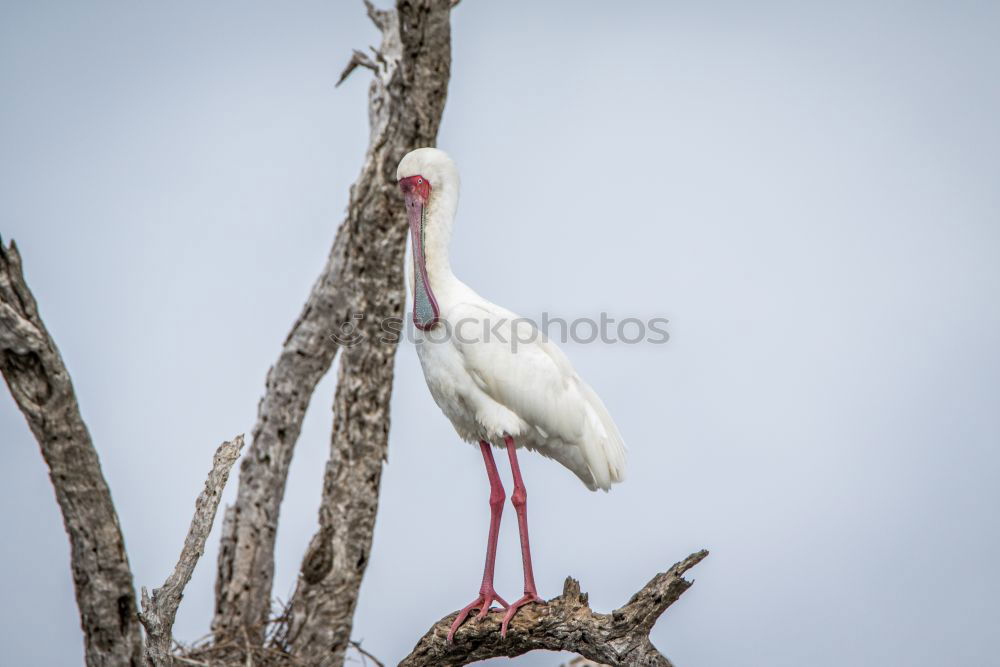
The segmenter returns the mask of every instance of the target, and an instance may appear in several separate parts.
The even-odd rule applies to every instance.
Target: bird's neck
[[[450,266],[449,249],[452,225],[457,208],[457,193],[444,189],[434,194],[428,204],[423,240],[426,259],[426,268],[431,288],[435,293],[444,292],[455,279]]]

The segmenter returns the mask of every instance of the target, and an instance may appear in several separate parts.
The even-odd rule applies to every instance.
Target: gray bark
[[[395,10],[379,11],[366,2],[369,15],[383,33],[382,45],[371,57],[356,51],[342,77],[360,65],[376,72],[369,98],[371,138],[363,172],[352,188],[347,218],[339,229],[332,252],[268,377],[249,451],[242,463],[237,501],[228,513],[219,560],[214,632],[219,642],[245,635],[255,644],[261,643],[269,615],[278,515],[293,451],[310,397],[339,349],[329,333],[343,330],[355,313],[365,313],[364,329],[377,334],[378,318],[403,314],[402,259],[405,246],[405,222],[395,186],[395,164],[409,149],[434,144],[444,104],[450,67],[449,0],[399,0]],[[335,429],[318,534],[304,562],[330,564],[305,568],[297,599],[296,637],[311,637],[338,652],[347,641],[357,590],[367,557],[388,427],[387,403],[391,387],[395,342],[384,344],[369,339],[344,355],[335,405]],[[336,598],[320,605],[313,581],[330,591],[334,581],[342,581]],[[325,618],[339,629],[334,631],[320,630],[310,618]]]
[[[85,643],[85,658],[88,666],[140,665],[142,653],[142,640],[137,617],[132,576],[116,511],[87,427],[82,418],[72,382],[55,343],[45,327],[23,275],[21,259],[14,242],[6,249],[0,240],[0,369],[39,446],[46,462],[71,546],[71,564],[75,591]]]
[[[456,632],[454,643],[448,644],[446,637],[456,614],[452,613],[434,624],[409,655],[400,663],[400,667],[448,667],[464,665],[494,657],[514,657],[533,650],[570,651],[602,664],[625,667],[669,667],[672,663],[658,651],[648,638],[656,619],[694,583],[683,578],[683,574],[708,555],[708,551],[700,551],[655,576],[623,606],[609,614],[594,613],[589,607],[587,594],[581,593],[579,582],[567,577],[562,595],[544,604],[532,604],[521,608],[510,624],[506,638],[499,637],[503,611],[492,611],[481,623],[470,619]]]
[[[274,569],[274,547],[280,505],[294,448],[310,398],[318,382],[329,369],[338,346],[326,336],[341,320],[344,301],[337,290],[343,281],[342,265],[343,242],[334,245],[322,274],[314,285],[303,309],[287,337],[277,361],[268,372],[264,397],[259,403],[257,421],[252,431],[251,444],[241,464],[236,504],[227,509],[218,564],[215,612],[212,629],[218,641],[247,634],[259,643],[270,611],[270,598]]]
[[[445,102],[450,66],[450,0],[398,1],[396,11],[377,11],[369,5],[369,14],[384,35],[373,61],[357,51],[343,76],[359,65],[375,70],[369,99],[371,138],[363,172],[352,191],[348,217],[338,234],[346,236],[345,272],[355,278],[346,294],[351,313],[364,314],[358,325],[359,342],[342,350],[334,408],[334,423],[317,530],[304,557],[297,586],[291,601],[283,642],[297,658],[314,665],[342,665],[349,642],[358,592],[369,558],[378,503],[382,465],[386,459],[393,364],[398,340],[380,326],[387,321],[403,322],[405,297],[402,268],[408,228],[395,181],[395,168],[400,158],[411,149],[434,144]]]
[[[143,586],[141,599],[142,607],[140,618],[147,632],[146,657],[148,663],[159,667],[173,664],[172,655],[173,641],[172,630],[178,608],[184,591],[202,554],[216,515],[222,492],[228,479],[231,468],[239,456],[244,445],[244,436],[240,436],[219,446],[213,458],[213,466],[206,480],[205,487],[196,500],[194,515],[179,558],[174,570],[161,588],[154,589],[151,596]]]
[[[395,182],[395,166],[406,151],[435,144],[450,76],[450,10],[458,0],[397,0],[395,10],[377,10],[366,0],[369,15],[382,32],[382,44],[369,55],[355,51],[340,80],[360,66],[375,73],[369,92],[370,141],[362,172],[351,189],[349,209],[326,263],[267,378],[249,451],[243,460],[236,503],[226,510],[218,566],[213,642],[180,654],[173,651],[172,626],[184,589],[205,546],[228,474],[243,445],[242,436],[219,447],[174,573],[150,596],[144,588],[142,621],[150,638],[144,655],[130,570],[115,510],[67,372],[24,281],[16,246],[0,247],[0,369],[38,441],[48,466],[72,547],[71,561],[89,665],[139,665],[144,658],[153,665],[343,665],[349,645],[367,655],[350,637],[359,588],[369,559],[388,436],[389,412],[398,329],[384,326],[403,322],[405,293],[402,271],[407,225]],[[702,550],[657,576],[611,615],[594,613],[576,581],[568,577],[561,597],[519,610],[505,639],[499,636],[501,613],[464,623],[452,645],[445,641],[454,613],[436,622],[401,664],[407,667],[458,665],[540,649],[572,651],[602,664],[669,667],[671,663],[652,645],[648,635],[659,616],[692,584],[682,576],[708,554]],[[346,333],[345,324],[354,328],[350,344],[344,343],[334,404],[333,430],[317,530],[304,557],[296,590],[283,615],[268,633],[278,513],[295,444],[310,397],[340,348],[333,332]]]

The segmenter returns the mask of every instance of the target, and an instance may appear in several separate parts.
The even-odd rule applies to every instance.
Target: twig
[[[369,69],[374,72],[378,71],[376,64],[368,55],[354,48],[352,56],[342,72],[335,85],[337,87],[346,80],[355,69],[360,66]]]
[[[178,561],[172,573],[161,588],[154,589],[151,597],[146,588],[142,587],[142,611],[139,617],[148,632],[146,651],[148,661],[157,666],[170,664],[172,641],[172,628],[183,592],[192,575],[194,569],[204,550],[230,470],[239,456],[244,444],[243,434],[219,446],[213,458],[213,466],[207,477],[204,489],[196,500],[195,512]]]
[[[349,645],[361,654],[364,660],[370,660],[378,667],[385,667],[383,663],[373,655],[362,647],[360,642],[355,640],[351,640]]]
[[[363,0],[366,10],[368,16],[379,30],[383,32],[389,27],[389,22],[388,15],[392,13],[392,10],[378,10],[370,0]]]
[[[625,667],[668,667],[672,664],[653,646],[648,635],[656,620],[693,583],[683,578],[683,574],[707,556],[708,551],[699,551],[654,577],[623,606],[609,614],[597,614],[590,609],[587,595],[581,592],[579,582],[567,577],[562,595],[542,605],[530,605],[521,609],[510,624],[506,639],[500,638],[501,612],[490,613],[482,622],[468,622],[458,630],[453,643],[447,643],[447,634],[456,614],[450,614],[433,625],[408,656],[400,663],[400,667],[431,667],[458,666],[496,657],[514,657],[533,650],[570,651],[602,664]]]
[[[209,663],[202,662],[187,658],[182,656],[174,655],[173,660],[184,664],[193,665],[200,667],[210,667]]]
[[[245,667],[254,667],[253,655],[253,651],[246,628],[243,628],[243,634],[245,654]]]

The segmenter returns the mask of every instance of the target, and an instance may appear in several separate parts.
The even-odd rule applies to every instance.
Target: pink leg
[[[450,628],[447,641],[452,642],[456,631],[474,609],[480,609],[477,619],[485,618],[489,611],[493,601],[500,603],[504,608],[508,608],[508,604],[496,594],[493,584],[499,526],[505,498],[505,493],[497,469],[489,443],[481,440],[480,445],[486,467],[491,489],[490,498],[491,517],[484,573],[479,596],[471,603],[461,610]]]
[[[521,546],[524,578],[524,596],[513,604],[509,606],[502,623],[501,632],[501,637],[505,637],[509,623],[514,616],[518,608],[532,602],[544,602],[538,597],[533,575],[526,513],[527,495],[518,464],[515,445],[512,436],[505,436],[504,438],[511,467],[514,485],[514,491],[511,498],[517,514]]]

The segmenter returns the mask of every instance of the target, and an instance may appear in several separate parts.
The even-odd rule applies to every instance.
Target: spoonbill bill
[[[403,196],[411,235],[408,274],[411,290],[416,347],[428,389],[463,441],[479,445],[489,481],[491,514],[484,573],[478,597],[460,611],[449,631],[448,642],[473,610],[480,609],[476,619],[485,618],[495,601],[506,609],[500,635],[506,636],[508,625],[520,606],[540,601],[533,576],[526,511],[527,494],[518,463],[517,450],[523,448],[540,453],[570,469],[590,490],[605,489],[623,479],[625,460],[623,439],[599,396],[577,374],[563,353],[525,320],[483,298],[456,277],[450,267],[448,247],[459,198],[459,177],[455,164],[442,150],[422,147],[405,155],[397,167],[397,180]],[[505,448],[512,472],[513,490],[511,498],[518,520],[524,579],[524,595],[510,605],[495,592],[493,584],[498,533],[505,495],[490,446]]]

